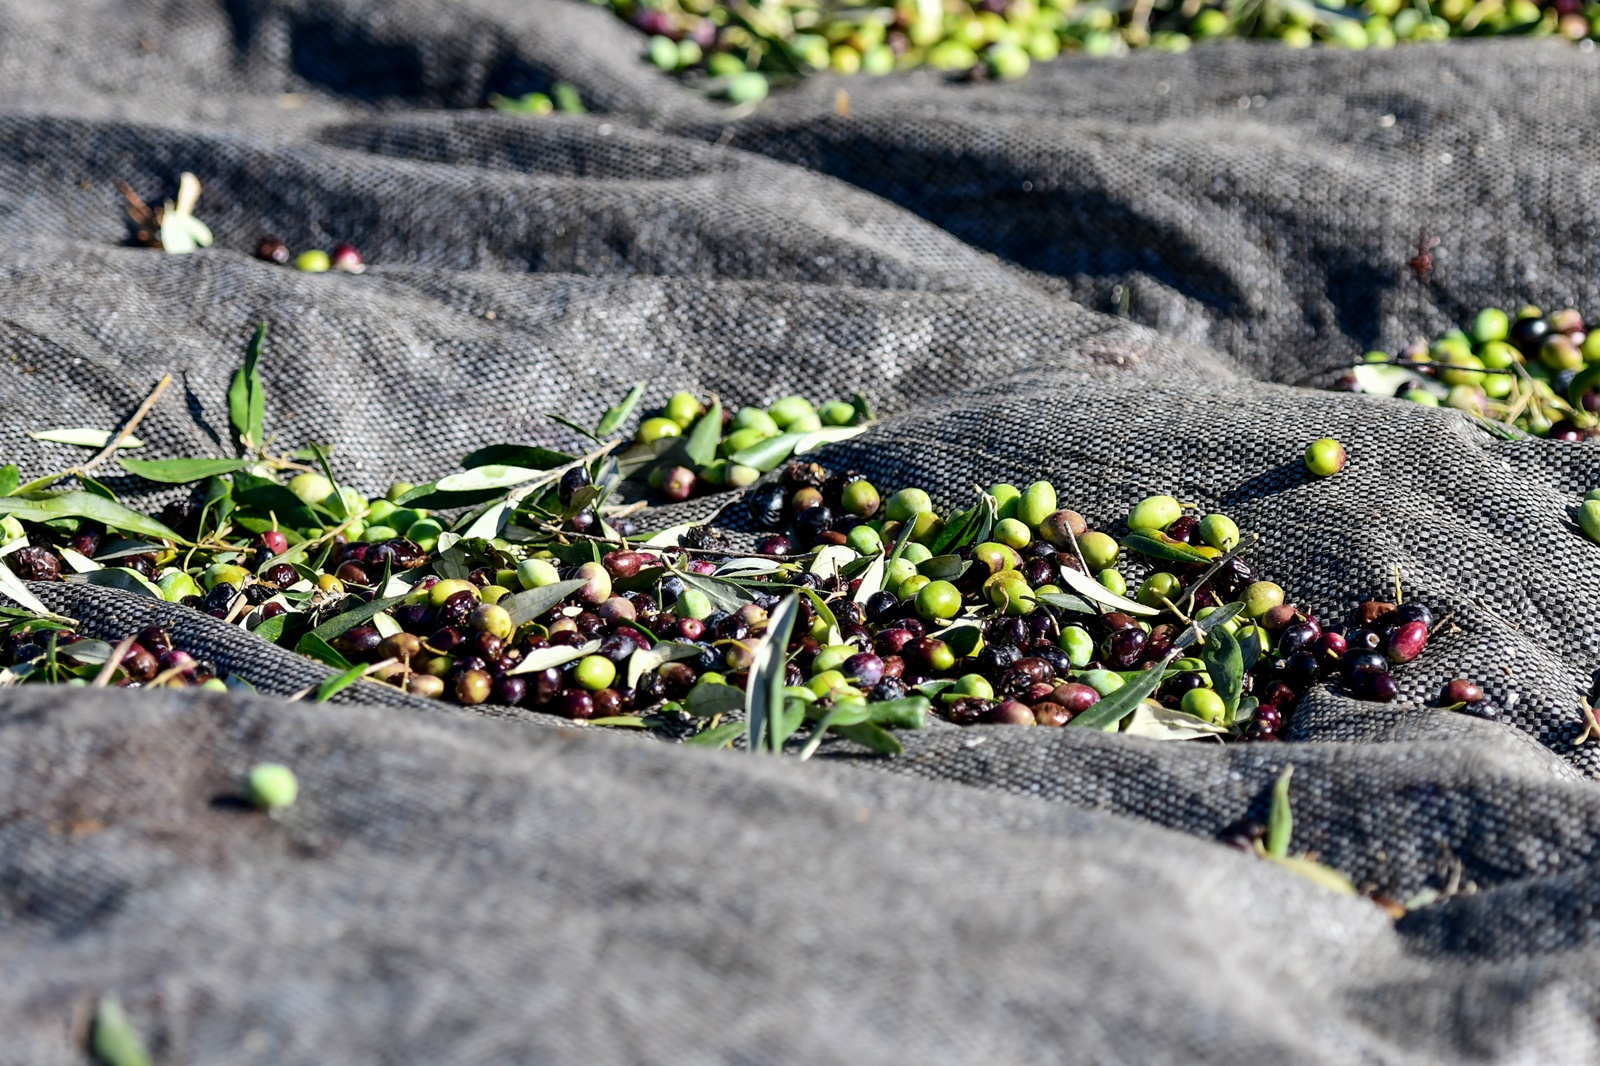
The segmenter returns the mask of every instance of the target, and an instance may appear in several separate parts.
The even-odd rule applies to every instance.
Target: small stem
[[[117,451],[131,435],[134,429],[151,410],[172,382],[172,375],[166,372],[134,414],[115,437],[107,444],[105,448],[86,463],[73,469],[71,473],[90,474]]]
[[[92,682],[92,687],[106,687],[125,656],[136,640],[136,635],[130,635],[122,640],[114,649]]]

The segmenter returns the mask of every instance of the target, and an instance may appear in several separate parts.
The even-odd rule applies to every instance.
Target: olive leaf
[[[1063,593],[1038,593],[1037,598],[1040,602],[1074,613],[1092,615],[1098,613],[1095,605],[1089,600],[1074,594]]]
[[[249,344],[243,366],[235,373],[228,390],[229,419],[242,452],[246,453],[264,446],[264,425],[265,389],[259,370],[259,362],[267,328],[264,321],[258,328]]]
[[[752,467],[765,474],[775,469],[795,452],[796,446],[805,434],[797,432],[787,432],[758,442],[733,454],[730,458],[730,462]]]
[[[1161,532],[1145,529],[1132,531],[1121,543],[1124,548],[1161,561],[1204,565],[1211,561],[1211,556],[1183,542],[1178,541]]]
[[[314,628],[306,635],[328,642],[372,618],[376,615],[404,601],[405,595],[376,599],[341,613]]]
[[[726,579],[674,570],[686,587],[695,589],[704,593],[715,608],[720,610],[735,611],[743,606],[754,602],[754,597],[747,589],[735,582]]]
[[[589,726],[649,728],[649,724],[641,717],[634,715],[598,717],[586,721]]]
[[[103,569],[100,564],[69,547],[62,546],[57,548],[57,552],[74,574],[84,574]]]
[[[787,644],[798,613],[798,597],[790,592],[770,614],[766,631],[754,650],[752,663],[749,669],[745,695],[747,738],[749,751],[762,751],[764,741],[769,751],[779,753],[790,732],[788,716],[784,712]]]
[[[192,215],[182,214],[169,210],[164,214],[160,228],[160,240],[164,251],[173,254],[187,254],[203,247],[209,247],[213,242],[213,236],[206,224]]]
[[[730,578],[744,578],[773,573],[781,569],[785,564],[777,560],[758,558],[732,558],[719,565],[714,576]]]
[[[519,627],[543,615],[587,583],[585,579],[573,578],[519,593],[503,598],[498,604],[509,613],[514,627]]]
[[[922,696],[908,696],[893,700],[869,703],[870,722],[887,729],[921,729],[926,727],[930,701]]]
[[[744,709],[746,695],[743,690],[730,685],[713,682],[701,682],[691,689],[685,702],[685,710],[693,716],[707,718]],[[738,731],[742,731],[746,728],[743,723],[736,723]]]
[[[652,547],[679,547],[681,537],[700,524],[696,522],[685,522],[658,531],[652,534],[646,539],[640,542],[643,546]]]
[[[555,645],[530,651],[517,666],[507,672],[507,676],[537,672],[554,667],[558,667],[593,653],[598,650],[601,641],[593,640],[579,646]]]
[[[357,664],[325,680],[318,686],[314,700],[319,703],[325,702],[363,677],[372,668],[364,664]]]
[[[499,444],[477,449],[464,457],[460,465],[465,469],[496,465],[546,470],[576,462],[579,457],[542,447],[507,444]]]
[[[838,620],[824,598],[815,590],[801,585],[800,591],[808,597],[817,613],[829,630],[830,634],[830,641],[839,634]]]
[[[820,547],[808,569],[810,573],[826,579],[838,576],[842,565],[858,558],[858,553],[853,549],[843,545],[826,544]]]
[[[1346,895],[1356,895],[1357,891],[1353,883],[1342,873],[1319,862],[1303,857],[1278,856],[1268,853],[1263,857],[1274,863],[1315,882],[1325,888]]]
[[[20,470],[16,464],[8,464],[0,468],[0,497],[10,496],[15,493],[20,484]]]
[[[619,405],[609,408],[597,425],[594,431],[595,436],[604,437],[614,432],[628,419],[636,407],[645,390],[645,382],[638,382]]]
[[[1280,858],[1287,857],[1293,831],[1293,819],[1289,797],[1289,785],[1293,772],[1293,766],[1287,766],[1274,783],[1268,818],[1268,828],[1265,844],[1267,854]]]
[[[877,754],[886,755],[898,755],[903,753],[904,749],[900,741],[891,733],[873,722],[864,722],[859,724],[844,726],[835,726],[834,730],[847,739]]]
[[[97,1005],[90,1042],[93,1055],[105,1066],[151,1066],[151,1058],[120,1003],[114,996],[102,996]]]
[[[719,400],[713,399],[706,413],[695,423],[683,444],[684,453],[696,469],[709,465],[715,458],[722,431],[722,408]]]
[[[1102,729],[1119,723],[1136,709],[1142,701],[1159,687],[1164,678],[1166,668],[1179,654],[1174,649],[1154,668],[1140,672],[1139,676],[1129,681],[1121,688],[1102,698],[1067,723],[1067,727],[1090,728]]]
[[[28,436],[39,441],[65,444],[96,449],[104,448],[115,435],[112,431],[89,428],[67,428],[35,432],[28,432]],[[144,447],[144,442],[130,436],[119,446],[121,450]]]
[[[284,486],[269,478],[260,477],[244,470],[233,475],[232,498],[240,505],[262,514],[275,514],[281,523],[292,528],[308,528],[317,527],[333,520],[333,515],[319,506],[308,505]]]
[[[667,663],[700,656],[703,649],[697,645],[685,642],[661,641],[649,649],[637,649],[630,655],[626,677],[628,690],[633,690],[641,677]]]
[[[198,459],[140,460],[118,457],[118,461],[123,468],[142,478],[153,482],[169,484],[184,484],[245,469],[252,465],[249,459]]]
[[[713,727],[683,741],[686,746],[721,748],[726,746],[743,732],[744,724],[740,722],[730,722]],[[716,687],[729,687],[727,686],[712,686]]]
[[[159,600],[163,599],[159,588],[138,572],[129,568],[115,567],[103,567],[93,571],[77,574],[67,579],[72,583],[114,588],[137,595],[151,597]]]
[[[792,451],[794,455],[802,455],[824,445],[850,439],[866,431],[869,427],[864,424],[854,426],[829,426],[814,430],[795,433],[798,438],[795,442]]]
[[[814,708],[820,716],[811,734],[798,754],[799,761],[808,760],[817,750],[829,729],[837,726],[862,723],[867,719],[866,701],[854,700],[843,700],[824,710],[814,704]]]
[[[885,558],[881,553],[871,558],[869,565],[861,576],[859,586],[852,598],[855,603],[864,606],[870,598],[881,590],[885,571]]]
[[[314,632],[307,632],[296,644],[295,651],[341,670],[348,670],[352,665],[345,657]]]
[[[1230,720],[1237,709],[1242,690],[1244,670],[1240,646],[1232,634],[1224,627],[1218,627],[1211,632],[1201,651],[1201,657],[1213,682],[1214,691],[1220,696]]]
[[[930,552],[936,557],[963,546],[968,543],[973,543],[981,523],[980,509],[984,505],[980,504],[951,516],[939,532],[928,545]]]
[[[1127,735],[1159,740],[1187,740],[1210,736],[1225,735],[1228,731],[1226,727],[1208,723],[1194,715],[1145,699],[1138,704],[1123,731]]]
[[[1224,625],[1243,611],[1245,605],[1241,602],[1234,602],[1219,608],[1202,620],[1198,620],[1185,629],[1173,643],[1174,648],[1185,649],[1202,637],[1208,635],[1214,630]]]
[[[1078,593],[1089,599],[1122,612],[1137,615],[1152,616],[1160,614],[1160,609],[1150,607],[1115,593],[1101,585],[1097,580],[1076,570],[1063,566],[1059,571],[1062,581]]]
[[[253,631],[255,635],[271,643],[277,644],[282,637],[286,626],[290,618],[297,616],[286,613],[262,621]]]
[[[547,475],[548,471],[532,468],[492,464],[471,468],[461,473],[448,475],[434,483],[432,487],[435,491],[452,493],[507,489]]]
[[[116,503],[118,499],[113,490],[101,482],[78,470],[75,474],[85,491],[93,495]]]
[[[971,562],[956,555],[936,555],[918,565],[918,573],[932,580],[956,580],[971,566]]]
[[[115,502],[85,491],[66,491],[57,493],[38,492],[0,498],[0,513],[9,514],[22,521],[45,523],[63,518],[86,518],[120,531],[178,543],[187,543],[183,538],[160,522]]]

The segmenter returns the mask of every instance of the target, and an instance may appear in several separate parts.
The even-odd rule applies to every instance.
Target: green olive
[[[885,548],[880,534],[869,525],[864,524],[853,527],[846,535],[846,545],[864,556],[880,552]]]
[[[676,421],[666,417],[656,417],[643,420],[635,434],[635,441],[642,444],[650,444],[662,438],[677,437],[681,436],[683,429]]]
[[[980,674],[972,673],[961,676],[946,692],[959,696],[989,699],[994,698],[994,690],[989,681]]]
[[[962,604],[961,594],[951,582],[940,580],[930,582],[920,588],[916,596],[916,609],[919,616],[928,621],[946,621],[956,616],[960,611]]]
[[[674,422],[682,429],[687,429],[702,415],[704,408],[697,396],[687,391],[680,391],[670,397],[664,409],[663,416]]]
[[[1174,497],[1167,495],[1158,495],[1149,497],[1139,502],[1130,513],[1127,519],[1127,525],[1130,530],[1145,529],[1159,531],[1163,531],[1182,516],[1182,507]]]
[[[856,408],[852,404],[842,401],[833,401],[824,405],[819,411],[820,418],[823,424],[828,426],[841,427],[852,425],[856,421],[857,413]]]
[[[464,591],[472,593],[474,599],[481,598],[477,587],[469,581],[461,579],[443,579],[436,583],[429,591],[429,604],[435,609],[441,608],[451,596]]]
[[[159,577],[156,584],[164,600],[174,603],[181,603],[186,597],[202,595],[202,590],[190,575],[183,570],[173,569]]]
[[[846,513],[865,518],[871,518],[878,512],[881,502],[880,496],[876,488],[868,481],[861,479],[852,482],[846,486],[841,494],[841,507]]]
[[[794,422],[816,413],[813,405],[804,397],[797,395],[791,395],[778,400],[769,407],[766,413],[777,430],[788,430]]]
[[[1253,619],[1260,618],[1273,608],[1285,602],[1285,591],[1280,585],[1266,581],[1258,581],[1245,588],[1243,597],[1246,613]]]
[[[1182,588],[1182,584],[1176,576],[1167,572],[1155,572],[1145,580],[1138,591],[1136,598],[1139,602],[1152,607],[1161,607],[1178,595]]]
[[[297,798],[298,786],[296,776],[288,767],[277,764],[258,764],[249,771],[246,781],[246,789],[250,802],[258,807],[269,810],[281,809],[292,805]]]
[[[244,567],[227,563],[214,563],[203,572],[200,579],[201,586],[207,591],[214,589],[218,584],[227,583],[238,589],[242,588],[251,575]]]
[[[1079,548],[1089,569],[1093,571],[1098,571],[1114,567],[1120,558],[1120,545],[1107,534],[1097,531],[1087,533],[1079,539]]]
[[[1334,438],[1322,438],[1309,445],[1305,453],[1304,461],[1309,472],[1320,477],[1329,477],[1341,471],[1345,466],[1347,458],[1345,448]]]
[[[1005,518],[995,524],[992,535],[995,541],[1017,550],[1024,548],[1031,542],[1032,538],[1029,527],[1019,519],[1013,518]]]
[[[617,677],[617,665],[603,655],[589,655],[579,661],[574,672],[574,681],[581,687],[589,691],[597,691],[610,687]]]
[[[1127,585],[1126,580],[1119,570],[1112,568],[1101,569],[1096,574],[1096,580],[1105,588],[1118,595],[1127,595]]]
[[[1226,715],[1226,707],[1222,698],[1213,689],[1203,687],[1192,689],[1185,693],[1181,702],[1181,710],[1210,723],[1217,722]]]
[[[838,670],[844,663],[858,653],[859,649],[852,645],[845,644],[827,646],[819,650],[813,661],[812,672],[813,676],[829,671]]]
[[[887,502],[885,509],[885,516],[888,520],[902,523],[910,521],[914,516],[925,513],[931,513],[933,504],[927,493],[921,489],[907,488],[894,493]]]
[[[1072,666],[1077,669],[1083,669],[1094,658],[1095,648],[1093,639],[1086,629],[1076,626],[1067,626],[1062,629],[1058,642],[1060,649],[1067,653]]]
[[[292,494],[308,505],[320,505],[329,499],[334,493],[334,487],[331,481],[320,474],[307,472],[296,475],[289,481],[287,487]]]
[[[1014,485],[1006,483],[997,483],[989,487],[988,492],[996,501],[998,517],[1002,519],[1007,518],[1014,518],[1022,495],[1021,490]]]
[[[1016,570],[1021,564],[1021,559],[1016,550],[1008,545],[995,542],[985,542],[975,546],[972,550],[972,558],[973,562],[986,567],[991,574],[1006,570]]]
[[[1201,519],[1198,529],[1201,539],[1210,547],[1225,552],[1230,550],[1237,545],[1240,539],[1240,532],[1236,524],[1224,514],[1210,514]]]
[[[1046,481],[1038,481],[1031,484],[1023,493],[1018,505],[1016,518],[1032,530],[1038,529],[1057,509],[1057,495],[1054,486]]]
[[[990,576],[984,583],[983,593],[990,604],[1011,616],[1022,616],[1032,613],[1038,605],[1037,596],[1023,575],[1013,570],[1004,570]]]
[[[1600,543],[1600,499],[1587,499],[1580,508],[1578,521],[1581,529],[1588,538],[1596,543]]]

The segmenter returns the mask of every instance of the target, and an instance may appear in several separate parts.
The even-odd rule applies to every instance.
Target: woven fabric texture
[[[1600,759],[1578,712],[1600,669],[1600,548],[1579,537],[1571,510],[1600,479],[1600,447],[1494,440],[1458,413],[1308,389],[1373,345],[1404,343],[1492,303],[1600,306],[1590,116],[1600,105],[1593,55],[1550,42],[1472,43],[1368,55],[1226,44],[1117,61],[1068,57],[1013,85],[969,85],[931,74],[807,82],[752,110],[723,109],[641,63],[642,39],[599,7],[567,0],[255,0],[56,4],[4,0],[0,19],[0,446],[33,475],[83,457],[28,430],[117,424],[167,371],[178,383],[140,428],[147,457],[226,454],[226,385],[255,326],[266,321],[267,431],[287,447],[323,441],[358,488],[443,475],[471,448],[498,440],[572,444],[545,413],[592,421],[638,379],[653,403],[686,386],[738,404],[865,391],[885,421],[820,458],[956,504],[977,484],[1049,478],[1093,523],[1112,528],[1137,498],[1158,491],[1226,512],[1263,537],[1252,558],[1296,599],[1333,614],[1394,586],[1451,618],[1385,706],[1314,691],[1277,745],[1164,744],[1074,730],[929,727],[894,761],[833,749],[806,764],[644,742],[523,712],[451,709],[363,682],[324,705],[291,700],[330,672],[194,612],[101,588],[34,586],[49,604],[104,638],[157,622],[261,695],[5,690],[0,719],[0,1063],[79,1063],[94,999],[115,992],[161,1063],[1107,1062],[1588,1063],[1600,1057]],[[1215,842],[1229,822],[1265,813],[1272,781],[1294,766],[1295,842],[1372,892],[1421,905],[1401,919]],[[182,170],[197,173],[217,247],[185,258],[129,246],[116,179],[152,200],[171,195]],[[304,275],[250,257],[265,232],[303,248],[353,240],[371,265],[364,276]],[[239,776],[261,760],[294,766],[302,799],[276,819],[243,808]],[[531,118],[484,109],[488,96],[546,90],[572,82],[592,113]],[[1450,676],[1481,679],[1490,699],[1473,717],[1431,706]],[[1299,452],[1325,434],[1351,448],[1338,478],[1310,479]],[[1405,262],[1432,238],[1438,267],[1423,285]],[[135,503],[164,498],[131,478],[110,478]]]

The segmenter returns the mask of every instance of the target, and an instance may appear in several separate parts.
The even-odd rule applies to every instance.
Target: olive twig
[[[125,444],[135,428],[148,414],[174,380],[170,373],[165,373],[131,418],[103,449],[87,462],[68,471],[69,474],[90,474]]]
[[[136,635],[130,635],[122,640],[112,651],[91,683],[91,687],[106,687],[109,683],[113,674],[136,641]]]

